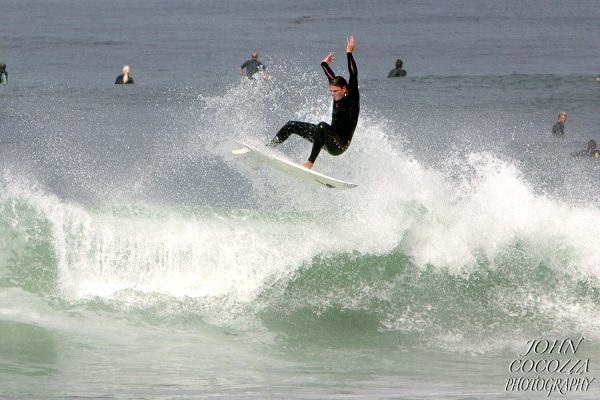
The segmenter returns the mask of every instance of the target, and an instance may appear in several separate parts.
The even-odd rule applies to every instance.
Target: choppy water
[[[547,374],[546,378],[593,378],[599,361],[600,217],[597,160],[569,156],[598,135],[600,86],[596,82],[600,14],[594,2],[380,2],[160,2],[56,2],[2,3],[0,61],[8,65],[9,83],[0,87],[0,395],[9,398],[473,398],[544,398],[545,391],[505,391],[507,379],[537,374],[510,372],[509,367],[530,340],[584,339],[578,353],[558,358],[590,359],[590,372],[582,375]],[[316,169],[360,184],[351,191],[333,192],[310,186],[232,155],[233,137],[264,143],[289,119],[328,121],[331,104],[318,62],[331,49],[343,55],[344,37],[356,35],[362,112],[352,147],[342,157],[319,156]],[[238,66],[256,49],[274,77],[269,81],[238,82]],[[279,149],[300,163],[308,154],[308,144],[293,138]],[[568,111],[567,136],[558,142],[549,132],[559,110]],[[136,84],[124,87],[112,85],[123,63],[131,64]],[[404,59],[409,78],[391,81],[384,78],[398,56]],[[597,382],[586,391],[567,393],[568,398],[597,398]],[[345,64],[338,61],[334,68],[344,73]]]

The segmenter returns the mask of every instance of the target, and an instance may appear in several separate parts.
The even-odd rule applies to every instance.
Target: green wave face
[[[55,289],[58,277],[57,261],[53,245],[53,236],[52,227],[48,220],[27,202],[13,199],[0,204],[0,287],[18,287],[27,291],[44,295],[52,293]]]
[[[588,317],[597,312],[600,301],[597,279],[557,270],[531,257],[521,243],[517,243],[494,260],[480,262],[473,270],[456,273],[434,267],[418,268],[400,249],[382,256],[346,255],[324,258],[320,257],[297,271],[293,278],[276,288],[266,291],[262,300],[267,304],[261,314],[264,323],[305,344],[323,342],[347,346],[364,342],[375,345],[411,346],[416,345],[456,351],[495,351],[512,344],[519,345],[533,337],[562,337],[566,334],[579,335],[598,340],[594,321]]]
[[[309,249],[299,249],[293,239],[313,231],[318,220],[307,214],[277,215],[247,211],[218,211],[206,209],[180,209],[124,208],[86,209],[46,198],[10,198],[5,198],[0,208],[0,231],[3,239],[0,249],[0,285],[6,289],[17,288],[33,294],[42,301],[60,309],[82,305],[94,312],[107,312],[156,324],[192,325],[207,322],[213,325],[242,329],[248,322],[276,333],[292,348],[372,346],[378,348],[422,346],[467,352],[476,347],[480,351],[495,351],[533,337],[581,335],[598,342],[597,326],[589,316],[597,313],[600,300],[598,279],[571,268],[569,250],[559,247],[550,253],[536,241],[520,239],[507,243],[490,258],[482,251],[473,253],[476,262],[457,268],[415,262],[414,232],[429,224],[428,217],[411,204],[405,208],[416,224],[406,230],[393,248],[378,253],[348,249],[334,240],[328,243],[318,236]]]

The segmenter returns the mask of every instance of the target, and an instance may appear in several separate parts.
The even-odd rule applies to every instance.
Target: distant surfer
[[[288,121],[267,146],[274,147],[282,143],[292,134],[297,134],[313,143],[312,151],[307,161],[302,164],[306,168],[312,168],[322,148],[325,147],[328,153],[335,156],[342,154],[350,145],[358,120],[360,107],[357,74],[357,67],[352,54],[355,46],[354,36],[347,37],[346,51],[350,77],[348,82],[342,76],[336,76],[328,64],[333,62],[335,53],[331,52],[322,60],[321,65],[329,81],[329,89],[333,99],[332,121],[330,125],[324,122],[318,124],[296,121]]]
[[[2,63],[0,63],[0,84],[3,83],[7,83],[7,77],[6,64]]]
[[[397,59],[395,63],[396,67],[390,71],[387,77],[389,78],[396,77],[404,77],[408,74],[407,73],[403,68],[403,62],[401,59]]]
[[[562,111],[558,113],[558,118],[557,122],[553,125],[552,130],[552,134],[557,137],[563,137],[565,134],[565,126],[567,119],[567,113]]]
[[[252,52],[251,59],[246,61],[241,65],[240,70],[240,76],[243,77],[245,72],[246,77],[249,79],[255,79],[255,75],[261,70],[264,72],[262,78],[266,80],[269,79],[268,71],[267,70],[263,63],[258,60],[258,55],[256,52]]]
[[[133,78],[129,75],[130,69],[129,65],[124,65],[122,70],[122,74],[117,77],[115,83],[116,84],[133,84],[134,82]]]
[[[600,157],[600,151],[597,146],[597,142],[596,141],[592,139],[593,140],[589,140],[587,145],[587,149],[581,150],[572,154],[574,156],[585,156],[597,158]]]

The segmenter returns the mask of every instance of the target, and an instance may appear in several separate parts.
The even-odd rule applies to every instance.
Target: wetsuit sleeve
[[[357,87],[358,85],[358,77],[357,79],[358,74],[357,67],[355,61],[351,52],[347,53],[348,64],[348,68],[350,76],[349,81],[349,86],[352,87]]]
[[[335,76],[335,74],[334,73],[327,63],[323,62],[322,61],[321,65],[327,77],[330,83]]]

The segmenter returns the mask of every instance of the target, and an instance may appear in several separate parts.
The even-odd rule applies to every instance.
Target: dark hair
[[[340,76],[336,76],[330,81],[330,85],[336,86],[342,88],[347,87],[347,82],[344,77]]]
[[[591,151],[589,152],[596,150],[597,146],[597,145],[596,141],[592,139],[588,141],[588,151]]]
[[[403,65],[403,61],[401,59],[397,59],[396,62],[396,67],[401,68]]]

